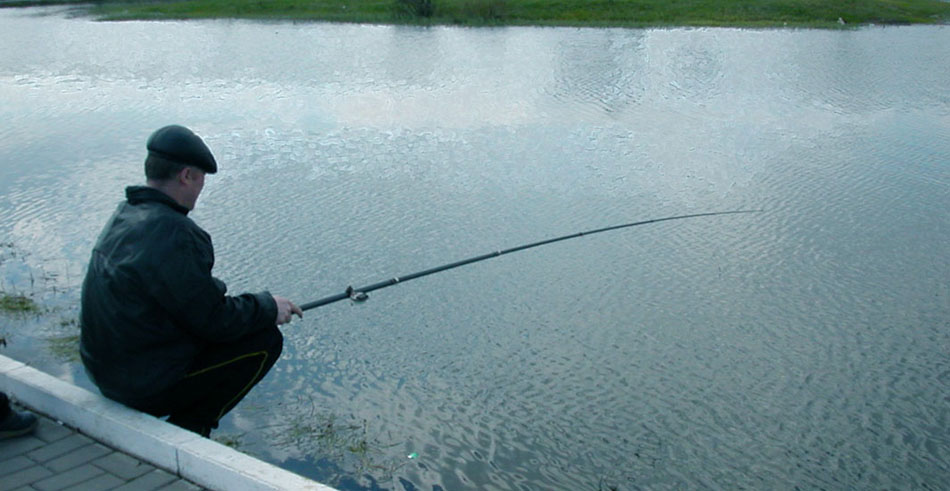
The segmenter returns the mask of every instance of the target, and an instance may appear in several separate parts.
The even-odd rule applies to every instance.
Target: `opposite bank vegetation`
[[[619,27],[686,26],[791,27],[837,28],[872,24],[946,24],[950,18],[950,2],[938,0],[183,0],[139,1],[14,0],[1,2],[0,6],[27,6],[61,4],[74,4],[83,13],[102,20],[226,18],[394,24],[449,25],[522,25]]]

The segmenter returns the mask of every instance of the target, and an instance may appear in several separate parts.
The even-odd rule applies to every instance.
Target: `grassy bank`
[[[105,20],[146,19],[239,18],[379,23],[490,25],[541,25],[637,27],[648,26],[745,26],[764,27],[775,26],[839,28],[841,19],[848,25],[885,24],[946,23],[950,18],[950,3],[937,0],[356,0],[189,0],[185,1],[140,1],[96,2],[88,6],[90,14]],[[5,2],[9,5],[63,3],[81,2],[40,2]]]

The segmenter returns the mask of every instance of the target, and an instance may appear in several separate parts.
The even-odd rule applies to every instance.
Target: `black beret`
[[[185,165],[196,167],[213,175],[217,170],[216,162],[210,150],[200,138],[187,128],[177,125],[168,125],[157,130],[149,137],[147,144],[148,154]]]

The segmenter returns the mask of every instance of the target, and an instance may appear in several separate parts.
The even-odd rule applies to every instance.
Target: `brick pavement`
[[[199,490],[204,489],[177,476],[107,446],[41,415],[39,425],[34,434],[0,441],[0,491],[29,490],[49,491],[68,490],[94,491],[99,490],[148,491],[161,490],[174,491]]]
[[[48,416],[34,435],[0,441],[0,491],[19,489],[184,489],[296,491],[336,491],[330,487],[244,454],[236,450],[110,400],[0,354],[0,389],[24,406]],[[66,422],[67,428],[53,421]]]

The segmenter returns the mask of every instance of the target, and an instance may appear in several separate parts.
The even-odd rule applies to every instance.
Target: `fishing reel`
[[[368,298],[368,294],[364,292],[360,291],[355,291],[352,286],[348,286],[345,292],[351,301],[358,303],[365,302]]]

